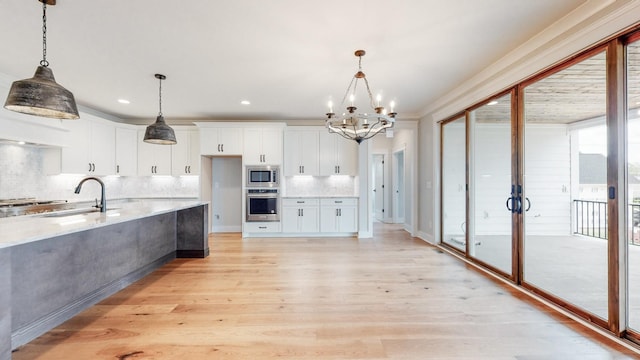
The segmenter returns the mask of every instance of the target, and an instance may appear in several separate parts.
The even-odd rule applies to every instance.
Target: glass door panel
[[[627,45],[627,102],[628,106],[627,139],[627,184],[628,188],[627,201],[627,226],[626,233],[628,241],[628,323],[630,328],[640,331],[640,40]],[[619,232],[624,235],[624,230]]]
[[[521,195],[524,230],[524,282],[537,288],[577,308],[607,320],[608,314],[607,220],[607,132],[605,124],[606,102],[606,52],[601,52],[527,86],[524,90],[524,166],[523,191]]]
[[[470,112],[470,179],[470,215],[471,223],[469,229],[470,234],[469,255],[509,275],[512,274],[512,209],[515,205],[511,197],[512,172],[511,145],[511,93],[496,99]]]
[[[463,117],[446,123],[442,125],[442,132],[441,136],[442,142],[442,220],[442,242],[464,252],[466,248],[466,141],[465,117]]]

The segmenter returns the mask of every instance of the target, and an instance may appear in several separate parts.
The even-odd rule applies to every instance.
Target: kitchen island
[[[0,359],[11,359],[11,350],[24,344],[74,316],[83,310],[129,285],[177,257],[208,257],[208,203],[195,200],[146,199],[111,201],[106,213],[79,210],[0,219]]]

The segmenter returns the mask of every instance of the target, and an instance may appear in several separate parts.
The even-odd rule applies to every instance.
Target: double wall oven
[[[247,167],[246,202],[246,222],[275,222],[280,221],[280,191],[279,186],[280,170],[278,166],[252,166]]]

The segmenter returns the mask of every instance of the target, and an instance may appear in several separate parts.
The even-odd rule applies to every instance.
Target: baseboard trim
[[[160,267],[176,258],[176,252],[171,252],[163,257],[98,289],[73,302],[25,326],[12,332],[11,337],[11,346],[13,350],[31,341],[59,325],[75,316],[84,310],[90,307],[121,290],[144,277]]]
[[[425,232],[421,231],[419,231],[417,235],[418,235],[417,237],[431,244],[436,245],[436,244],[435,240],[433,236]]]
[[[205,258],[210,255],[209,248],[208,248],[204,250],[177,250],[176,253],[176,257],[179,258]]]

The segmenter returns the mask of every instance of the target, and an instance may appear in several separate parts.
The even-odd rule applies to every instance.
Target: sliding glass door
[[[441,226],[442,232],[442,242],[460,251],[466,251],[466,156],[466,122],[464,116],[444,123],[441,130],[442,196],[442,222]]]
[[[620,232],[622,236],[626,236],[628,257],[627,261],[628,285],[628,323],[630,328],[640,332],[640,40],[637,40],[626,46],[627,58],[627,164],[627,201],[627,213],[626,230]]]
[[[469,112],[470,146],[471,150],[469,155],[470,169],[470,224],[469,255],[511,278],[513,265],[512,256],[512,215],[517,212],[518,202],[510,193],[513,181],[512,170],[512,93],[492,99],[479,107]]]

